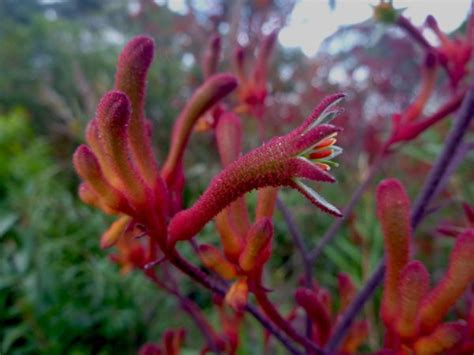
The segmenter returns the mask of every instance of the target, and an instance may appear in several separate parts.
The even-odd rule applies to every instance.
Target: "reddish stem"
[[[144,274],[159,288],[164,290],[178,299],[183,309],[188,313],[195,323],[197,327],[202,333],[207,342],[209,348],[213,350],[215,354],[220,354],[219,349],[216,343],[216,334],[200,310],[193,301],[181,294],[177,288],[168,286],[166,283],[159,279],[154,270],[150,270],[146,271],[144,269]]]
[[[315,344],[309,339],[297,333],[295,329],[291,325],[280,313],[274,305],[267,296],[267,291],[261,287],[257,286],[254,292],[257,301],[259,305],[271,321],[281,329],[290,337],[295,341],[299,343],[305,347],[308,353],[324,354],[324,352]],[[258,278],[261,279],[261,273]],[[257,283],[260,285],[261,281]]]
[[[203,286],[222,297],[227,293],[227,289],[223,286],[215,283],[211,280],[208,277],[205,273],[181,257],[181,255],[176,250],[170,251],[167,256],[171,263],[185,274],[187,275]],[[249,304],[245,305],[245,311],[253,315],[256,320],[279,340],[291,354],[302,354],[297,348],[296,349],[289,339],[285,336],[256,309],[256,308]]]

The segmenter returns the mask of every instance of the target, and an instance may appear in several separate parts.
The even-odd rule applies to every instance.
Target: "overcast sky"
[[[372,5],[378,3],[378,0],[336,0],[336,9],[332,12],[328,5],[328,0],[300,0],[296,6],[291,16],[289,25],[280,32],[279,40],[282,45],[289,47],[300,47],[306,55],[314,55],[325,38],[334,33],[339,26],[361,22],[372,16]],[[434,15],[443,31],[451,32],[460,25],[467,15],[470,5],[470,0],[393,0],[396,8],[407,8],[404,15],[412,20],[415,25],[421,25],[429,14]],[[185,0],[169,0],[170,9],[181,12],[186,10]],[[204,7],[213,2],[210,0],[198,0],[197,3]]]

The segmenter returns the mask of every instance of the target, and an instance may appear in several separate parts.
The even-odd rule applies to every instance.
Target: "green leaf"
[[[0,238],[2,238],[14,225],[18,219],[18,215],[14,214],[15,213],[10,213],[0,218]]]

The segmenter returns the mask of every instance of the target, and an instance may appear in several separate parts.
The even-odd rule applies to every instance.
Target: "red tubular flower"
[[[227,280],[231,280],[236,276],[237,272],[235,266],[225,259],[224,255],[216,248],[211,245],[203,244],[199,246],[199,255],[205,266],[218,274],[222,277]]]
[[[455,245],[451,254],[448,269],[445,275],[435,288],[431,290],[424,300],[420,309],[420,324],[423,331],[431,331],[445,316],[449,309],[462,294],[465,290],[474,280],[474,229],[470,229],[457,237]]]
[[[302,183],[299,179],[306,179],[325,182],[334,182],[335,180],[327,171],[334,163],[330,160],[340,153],[341,149],[335,146],[335,136],[342,129],[328,124],[320,124],[326,120],[332,118],[337,112],[330,109],[337,102],[345,96],[341,94],[336,94],[325,99],[303,123],[300,127],[284,136],[274,138],[233,162],[212,180],[208,188],[192,207],[175,215],[169,226],[169,243],[173,245],[176,241],[190,239],[202,229],[207,222],[228,205],[251,190],[271,186],[289,186],[298,190],[313,203],[324,211],[337,216],[341,215],[338,209],[329,203],[313,190]],[[321,152],[329,152],[328,156],[321,157]]]
[[[376,195],[377,207],[377,214],[381,224],[384,240],[386,259],[386,270],[384,284],[384,289],[381,308],[382,318],[386,326],[392,325],[397,313],[398,295],[398,282],[402,268],[405,266],[409,259],[409,248],[412,230],[411,230],[409,214],[410,210],[410,202],[405,190],[401,183],[395,179],[387,179],[378,184]]]
[[[405,266],[401,272],[399,282],[399,306],[396,323],[395,324],[395,331],[403,338],[412,338],[416,336],[418,331],[418,321],[417,313],[422,299],[428,291],[429,285],[429,275],[424,265],[418,261],[411,261]]]
[[[184,179],[181,164],[183,153],[196,119],[236,87],[236,79],[230,75],[216,75],[210,78],[195,94],[178,119],[175,127],[169,157],[161,173],[152,148],[150,122],[145,119],[144,106],[147,74],[153,59],[154,43],[152,39],[144,36],[137,36],[125,46],[119,57],[115,81],[115,90],[107,93],[101,100],[98,106],[96,115],[87,126],[86,135],[87,145],[80,146],[74,155],[74,166],[84,182],[80,185],[79,194],[83,201],[99,208],[110,214],[123,214],[102,237],[101,246],[105,248],[120,243],[123,247],[124,231],[131,225],[142,224],[144,229],[140,231],[154,239],[148,251],[147,258],[154,258],[157,243],[164,249],[166,241],[166,225],[173,208],[171,201],[181,196],[181,190]]]
[[[420,338],[415,342],[414,347],[415,353],[418,355],[422,355],[441,354],[454,349],[463,339],[466,332],[466,325],[462,322],[459,321],[455,322],[445,323],[440,325],[429,335]]]
[[[222,44],[221,43],[221,39],[218,35],[214,35],[210,40],[207,48],[204,54],[202,64],[204,78],[208,78],[212,75],[216,73],[219,61],[219,56],[220,58]]]
[[[174,125],[173,129],[169,154],[163,167],[162,174],[169,185],[175,175],[179,165],[182,160],[184,151],[187,145],[193,127],[199,117],[217,102],[235,89],[237,85],[235,78],[231,75],[227,74],[216,74],[208,79],[195,93],[181,113]]]
[[[138,355],[179,355],[181,352],[181,348],[185,340],[186,332],[183,328],[180,328],[175,330],[168,330],[163,333],[162,339],[160,344],[152,343],[147,343],[141,346]]]
[[[345,273],[338,273],[338,284],[340,299],[340,306],[339,313],[342,313],[346,308],[352,301],[355,296],[357,291],[355,286],[349,275]]]
[[[131,218],[128,216],[122,216],[119,218],[110,225],[106,232],[104,232],[101,238],[100,242],[100,246],[103,250],[111,247],[116,244],[120,237],[121,238],[130,222],[131,222]]]
[[[246,277],[242,277],[233,283],[229,289],[225,297],[225,302],[237,312],[242,313],[247,303],[249,289]]]
[[[182,164],[183,155],[193,129],[197,121],[206,111],[236,88],[237,84],[236,78],[228,74],[217,74],[212,76],[196,91],[179,116],[174,125],[171,140],[170,150],[162,170],[161,174],[169,189],[172,196],[174,210],[179,210],[181,203],[181,198],[184,179]]]
[[[126,200],[122,193],[109,184],[104,175],[97,159],[93,152],[85,145],[80,145],[74,154],[73,159],[73,163],[76,170],[81,177],[87,183],[82,185],[81,190],[81,195],[84,200],[91,202],[97,198],[97,204],[102,204],[111,211],[124,212],[129,210]]]
[[[260,119],[263,117],[265,101],[267,96],[267,74],[271,53],[275,45],[278,34],[275,30],[267,36],[265,36],[261,42],[255,63],[253,72],[248,76],[245,72],[245,52],[241,47],[237,48],[234,54],[234,64],[236,73],[239,79],[239,91],[238,96],[241,103],[240,110],[247,112],[251,112],[256,117]]]
[[[442,32],[438,26],[436,19],[431,15],[427,17],[426,22],[428,26],[435,34],[438,38],[440,45],[437,50],[440,61],[445,68],[448,74],[453,88],[457,88],[460,82],[466,75],[473,49],[474,29],[473,13],[472,12],[467,23],[466,35],[463,37],[459,36],[452,39]]]
[[[270,219],[264,218],[256,222],[249,230],[246,239],[246,244],[239,258],[239,265],[244,272],[249,272],[262,265],[270,258],[271,241],[273,236],[273,227]]]
[[[318,341],[317,341],[319,345],[324,345],[327,341],[330,335],[331,329],[331,323],[330,312],[326,307],[321,301],[317,293],[310,289],[301,287],[297,289],[295,295],[295,299],[298,304],[303,308],[304,308],[308,315],[315,324],[317,329]]]
[[[147,129],[144,113],[144,107],[146,88],[146,77],[154,55],[154,42],[150,37],[144,36],[137,36],[127,43],[120,55],[118,61],[115,79],[115,89],[123,92],[130,101],[131,107],[131,112],[130,119],[128,123],[128,134],[131,153],[141,175],[148,185],[153,189],[158,189],[157,184],[163,186],[159,174],[157,161],[154,155],[151,143],[151,138]]]

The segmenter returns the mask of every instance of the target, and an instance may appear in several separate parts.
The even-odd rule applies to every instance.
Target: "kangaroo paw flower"
[[[338,216],[342,215],[338,209],[330,204],[309,187],[302,183],[302,179],[325,182],[335,182],[334,177],[328,172],[332,166],[336,165],[331,159],[341,153],[341,149],[334,145],[337,133],[342,129],[322,122],[333,117],[332,105],[341,99],[344,95],[338,93],[323,101],[301,126],[284,136],[274,138],[263,145],[242,156],[227,166],[221,173],[214,177],[207,189],[194,205],[188,209],[180,212],[174,216],[169,225],[169,243],[173,244],[177,241],[190,239],[202,229],[206,223],[232,202],[252,190],[272,186],[288,186],[297,189],[312,202],[326,212]]]
[[[420,318],[421,328],[426,331],[433,329],[446,314],[451,306],[456,302],[465,290],[474,280],[474,229],[470,229],[457,237],[455,245],[451,254],[447,272],[439,283],[427,296],[423,301],[420,311]]]
[[[398,180],[394,179],[386,179],[378,185],[376,194],[377,204],[377,214],[381,224],[383,233],[386,257],[386,271],[384,283],[384,289],[381,308],[382,318],[386,325],[392,324],[397,312],[397,306],[399,294],[398,289],[398,282],[402,268],[405,266],[409,259],[409,248],[412,230],[411,230],[409,217],[410,205],[409,199],[404,188]]]

